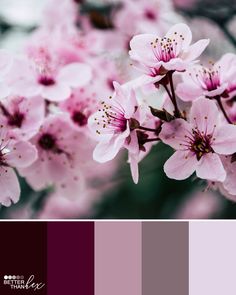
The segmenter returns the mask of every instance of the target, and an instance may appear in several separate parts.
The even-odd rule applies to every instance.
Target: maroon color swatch
[[[48,295],[63,295],[67,294],[72,295],[94,295],[94,222],[50,222],[48,225],[48,280],[47,278],[48,286]]]
[[[30,294],[43,295],[47,295],[47,230],[45,222],[0,222],[0,231],[1,235],[0,248],[0,294],[7,295],[25,295]],[[40,283],[39,289],[34,291],[35,285]],[[46,284],[43,287],[42,284]]]

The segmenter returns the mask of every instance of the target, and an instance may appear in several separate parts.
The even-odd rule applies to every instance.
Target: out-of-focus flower
[[[58,185],[65,189],[65,182],[73,180],[75,183],[74,188],[80,189],[80,185],[82,185],[81,172],[76,161],[76,153],[79,153],[79,142],[81,134],[78,134],[71,126],[69,120],[62,115],[51,115],[45,120],[38,133],[31,141],[38,148],[38,159],[29,167],[20,170],[20,174],[25,177],[29,184],[36,190],[40,190],[52,185]],[[70,189],[72,184],[67,188]],[[78,156],[83,157],[83,154]]]
[[[186,201],[182,204],[175,217],[175,218],[180,219],[206,219],[218,216],[222,209],[222,204],[221,200],[217,194],[208,190],[209,191],[201,192],[197,191],[190,194],[189,195],[186,199]]]
[[[160,135],[163,142],[173,147],[176,151],[172,157],[165,163],[164,168],[165,172],[169,178],[177,179],[178,180],[185,179],[192,175],[195,171],[199,178],[223,182],[226,177],[226,173],[219,155],[230,155],[236,152],[236,126],[222,122],[219,111],[214,101],[203,99],[199,99],[194,102],[190,114],[190,123],[189,123],[182,119],[177,119],[169,123],[164,123]]]
[[[115,94],[110,97],[108,101],[103,101],[101,109],[90,117],[89,122],[90,129],[97,139],[98,143],[94,150],[93,157],[97,162],[103,163],[112,160],[122,148],[126,148],[129,153],[129,160],[133,179],[136,184],[138,181],[138,163],[140,160],[140,146],[139,135],[143,134],[142,132],[138,133],[135,129],[138,128],[140,123],[142,124],[145,120],[146,113],[140,107],[137,102],[135,92],[132,90],[122,88],[118,83],[114,83],[115,90]],[[144,139],[148,139],[148,135],[144,135]]]
[[[180,16],[176,14],[173,8],[171,1],[149,0],[150,1],[140,0],[132,0],[128,1],[122,0],[122,8],[117,11],[114,15],[114,22],[119,31],[126,35],[130,37],[136,34],[145,33],[149,33],[164,34],[168,30],[170,26],[177,22],[180,22]],[[130,21],[132,18],[132,22]]]
[[[98,99],[96,91],[90,91],[90,89],[83,88],[79,88],[74,90],[70,97],[65,101],[61,103],[60,108],[64,111],[68,113],[72,122],[74,126],[80,130],[81,130],[85,127],[87,127],[88,119],[93,112],[97,109],[98,103]]]
[[[183,83],[178,84],[176,92],[181,99],[185,101],[191,101],[198,98],[203,96],[212,98],[217,96],[230,97],[234,96],[236,92],[236,55],[228,53],[223,56],[218,62],[214,64],[209,68],[201,66],[194,66],[187,71],[187,72],[183,74]]]
[[[192,33],[188,26],[184,24],[177,24],[172,27],[163,38],[157,36],[152,34],[143,34],[133,37],[130,43],[131,50],[130,53],[130,57],[137,63],[137,67],[144,73],[142,83],[154,83],[160,81],[164,76],[164,75],[170,71],[177,71],[181,72],[187,69],[201,54],[209,43],[209,39],[203,39],[198,41],[192,45],[190,45],[192,40]]]
[[[29,166],[32,162],[36,160],[37,156],[37,150],[33,145],[28,142],[17,139],[14,135],[13,137],[10,132],[9,133],[3,124],[4,123],[0,123],[0,182],[1,186],[0,203],[5,206],[10,206],[12,202],[14,203],[18,202],[20,194],[20,188],[18,180],[13,168],[20,168]]]
[[[81,63],[73,63],[60,67],[60,65],[55,63],[47,53],[43,50],[37,60],[31,61],[25,58],[16,60],[9,74],[8,83],[10,84],[13,94],[27,96],[41,95],[42,97],[51,101],[62,101],[70,96],[72,88],[86,85],[90,81],[92,73],[91,69],[88,65]]]
[[[0,102],[0,109],[1,119],[5,126],[6,126],[10,129],[21,138],[24,140],[28,140],[37,133],[42,123],[43,123],[45,110],[45,105],[44,100],[40,97],[36,97],[28,98],[17,96],[12,96],[4,98]]]

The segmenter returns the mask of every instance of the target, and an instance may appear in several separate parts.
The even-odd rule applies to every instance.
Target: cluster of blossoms
[[[86,16],[82,15],[78,17],[76,1],[63,0],[60,7],[52,0],[45,11],[43,25],[34,32],[21,54],[11,54],[4,50],[0,51],[0,180],[1,186],[0,203],[5,206],[18,202],[20,195],[20,189],[17,174],[24,178],[35,191],[53,187],[53,199],[65,196],[71,199],[89,195],[93,183],[110,180],[119,162],[114,160],[121,150],[127,150],[133,181],[138,184],[139,176],[138,163],[151,152],[152,146],[161,142],[173,148],[175,152],[165,163],[164,170],[169,178],[180,180],[188,178],[195,172],[198,177],[207,181],[209,186],[220,189],[225,195],[232,199],[236,198],[236,125],[236,109],[235,105],[236,85],[236,55],[230,53],[226,54],[216,63],[210,62],[207,66],[200,65],[198,59],[209,44],[209,39],[203,39],[192,44],[192,33],[186,24],[180,23],[170,26],[165,18],[172,9],[170,2],[133,0],[123,2],[123,9],[118,10],[114,18],[117,33],[96,30]],[[160,101],[158,108],[152,106],[144,96],[155,95],[155,100]],[[100,164],[112,161],[115,165]],[[131,15],[134,21],[130,22]]]
[[[138,183],[138,164],[149,151],[152,145],[161,142],[172,147],[176,152],[165,162],[164,171],[169,178],[180,180],[186,179],[196,172],[197,177],[208,181],[210,185],[216,186],[225,191],[230,198],[236,195],[236,189],[234,179],[236,171],[236,129],[234,115],[235,106],[234,102],[236,91],[236,54],[226,54],[216,63],[210,62],[208,66],[199,65],[197,60],[208,45],[209,40],[203,39],[191,45],[192,35],[188,26],[184,24],[178,24],[171,27],[165,36],[160,37],[154,34],[142,34],[134,36],[130,43],[130,56],[137,69],[141,72],[141,76],[121,86],[114,84],[115,88],[114,95],[107,101],[102,102],[102,107],[90,119],[90,129],[97,132],[98,142],[93,154],[95,161],[104,162],[113,159],[121,148],[127,148],[129,161],[134,182]],[[139,88],[146,87],[153,89],[154,85],[157,98],[161,95],[160,88],[164,88],[166,92],[164,102],[161,108],[157,109],[137,101],[135,93]]]

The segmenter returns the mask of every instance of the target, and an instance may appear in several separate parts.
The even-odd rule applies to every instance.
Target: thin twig
[[[229,117],[228,116],[226,112],[222,103],[221,98],[222,97],[218,96],[215,98],[223,114],[225,118],[229,124],[233,124]]]

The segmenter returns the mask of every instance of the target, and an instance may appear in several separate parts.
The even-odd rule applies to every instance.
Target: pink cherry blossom
[[[202,39],[190,46],[192,39],[192,33],[187,25],[180,23],[170,28],[166,35],[162,38],[153,34],[143,34],[134,36],[130,43],[131,50],[130,53],[130,57],[139,65],[137,65],[144,74],[142,84],[159,82],[168,71],[177,71],[182,72],[199,57],[209,43],[209,39]]]
[[[99,162],[103,163],[113,159],[117,155],[121,148],[123,148],[127,142],[128,139],[131,139],[132,131],[130,128],[130,119],[135,118],[138,105],[135,95],[134,91],[131,91],[127,94],[118,83],[114,83],[115,90],[115,94],[108,99],[107,101],[103,101],[102,104],[101,109],[89,118],[89,125],[91,132],[95,135],[98,142],[93,154],[93,159]],[[133,144],[132,139],[129,143],[129,147],[133,148]],[[138,145],[135,142],[134,145]]]
[[[178,180],[185,179],[192,175],[195,171],[199,178],[223,182],[227,176],[221,160],[220,155],[228,155],[233,154],[236,150],[236,126],[228,124],[222,121],[219,111],[214,101],[203,99],[198,99],[193,104],[189,118],[190,122],[188,122],[183,119],[177,119],[169,123],[164,123],[160,135],[161,140],[175,149],[176,151],[172,157],[165,163],[164,168],[165,172],[169,178],[177,179]]]
[[[37,156],[37,151],[35,147],[28,142],[20,140],[13,136],[7,130],[2,123],[0,126],[0,181],[1,190],[0,199],[0,204],[6,206],[10,206],[12,202],[14,203],[18,202],[20,195],[20,188],[18,180],[15,172],[13,168],[20,168],[29,166],[32,162],[36,160]]]
[[[96,90],[94,91],[89,91],[92,89],[79,88],[74,90],[70,97],[65,101],[61,103],[60,108],[64,111],[68,113],[72,122],[75,127],[80,129],[81,130],[82,128],[87,126],[88,120],[88,119],[92,113],[94,113],[98,105],[98,100]]]
[[[12,88],[13,94],[27,96],[41,95],[44,98],[50,101],[62,101],[69,97],[73,88],[86,85],[90,81],[92,73],[91,69],[88,65],[81,63],[73,63],[60,67],[60,65],[54,63],[50,56],[47,55],[47,52],[43,51],[41,56],[37,59],[33,61],[25,58],[16,60],[9,77],[9,83]]]
[[[28,140],[37,133],[42,123],[43,123],[45,110],[45,105],[44,100],[40,97],[36,97],[28,98],[17,96],[9,96],[9,97],[2,99],[0,103],[0,109],[1,119],[5,126],[6,126],[10,129],[21,138],[24,140]]]
[[[203,66],[194,66],[187,71],[187,72],[183,74],[183,83],[178,84],[176,92],[181,99],[185,101],[191,101],[198,98],[203,96],[208,97],[214,97],[223,95],[225,97],[233,97],[236,93],[236,55],[228,53],[223,56],[217,63],[211,65],[211,67],[207,68]]]
[[[114,22],[119,31],[129,36],[133,36],[134,34],[147,33],[158,33],[163,34],[169,27],[169,26],[179,20],[179,18],[173,9],[171,1],[167,0],[163,2],[164,1],[158,0],[148,0],[150,1],[142,0],[132,0],[128,1],[122,1],[123,7],[115,13],[115,18]],[[132,19],[132,22],[129,20]]]
[[[220,212],[221,214],[222,204],[223,204],[222,200],[216,192],[208,191],[201,192],[203,191],[196,191],[189,193],[189,195],[186,199],[186,200],[181,206],[176,215],[177,220],[178,219],[202,219],[213,218],[217,217]]]
[[[21,175],[25,177],[29,184],[36,190],[40,190],[54,184],[60,185],[64,188],[66,179],[72,178],[75,183],[76,181],[75,187],[79,189],[81,183],[82,185],[81,176],[81,172],[76,165],[76,158],[75,160],[76,153],[79,153],[80,147],[80,137],[71,126],[69,121],[62,115],[50,115],[44,122],[36,136],[31,140],[38,150],[38,159],[30,166],[25,169],[20,170]],[[79,154],[82,157],[83,159],[83,155]]]

